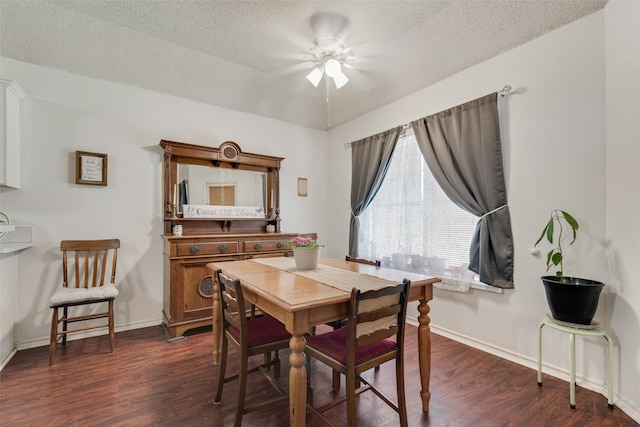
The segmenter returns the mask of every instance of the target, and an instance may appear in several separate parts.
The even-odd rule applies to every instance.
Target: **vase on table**
[[[321,246],[316,246],[314,247],[293,247],[294,259],[298,270],[313,270],[317,268],[319,261],[321,249]]]

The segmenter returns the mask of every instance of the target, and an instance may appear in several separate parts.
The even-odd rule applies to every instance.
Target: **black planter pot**
[[[605,284],[593,280],[571,277],[543,276],[541,278],[544,285],[548,304],[554,319],[565,322],[584,325],[590,325],[597,308],[600,293]]]

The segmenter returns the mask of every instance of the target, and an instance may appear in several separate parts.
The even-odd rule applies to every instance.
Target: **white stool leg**
[[[542,329],[546,323],[542,322],[539,326],[538,341],[538,369],[537,378],[538,386],[541,387],[542,385]]]
[[[609,408],[614,408],[613,397],[613,372],[612,351],[612,347],[613,347],[611,338],[605,333],[603,336],[607,340],[608,346],[608,404]]]
[[[571,333],[569,334],[570,348],[570,405],[572,409],[575,409],[575,349],[575,334]]]
[[[614,408],[613,385],[613,343],[611,339],[604,329],[598,326],[588,329],[576,328],[559,324],[545,319],[539,326],[538,339],[538,385],[542,387],[542,329],[544,325],[548,325],[553,329],[569,334],[570,356],[570,408],[576,409],[576,399],[575,395],[576,383],[576,360],[575,335],[592,336],[603,336],[607,341],[607,365],[608,404],[609,408]]]

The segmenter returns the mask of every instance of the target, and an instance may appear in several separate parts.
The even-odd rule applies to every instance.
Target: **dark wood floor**
[[[116,334],[116,353],[109,356],[107,336],[70,342],[65,349],[59,347],[54,368],[48,367],[48,348],[42,347],[18,352],[0,374],[0,426],[5,427],[32,426],[229,426],[232,422],[237,387],[233,383],[225,386],[222,404],[212,405],[217,369],[211,361],[211,333],[203,330],[189,332],[186,340],[167,344],[162,328],[155,327]],[[569,383],[547,376],[543,377],[544,387],[538,387],[535,371],[433,334],[430,413],[422,413],[419,397],[419,381],[415,327],[408,327],[405,363],[409,426],[457,427],[476,426],[639,426],[618,408],[609,410],[605,396],[576,387],[576,410],[569,409]],[[358,426],[394,427],[398,425],[397,415],[369,391],[358,398]],[[286,401],[280,408],[245,415],[243,426],[276,427],[288,425],[288,408]],[[330,372],[321,364],[312,366],[315,403],[322,404],[336,398],[330,391]],[[376,374],[368,375],[395,400],[395,380],[393,365],[388,363]],[[248,399],[255,401],[272,390],[261,374],[253,374],[248,386]],[[327,414],[339,425],[345,425],[345,406],[339,405]],[[282,386],[287,387],[288,356],[288,351],[283,356]],[[324,424],[317,418],[308,413],[308,425],[320,427]],[[236,367],[234,353],[230,353],[230,370]]]

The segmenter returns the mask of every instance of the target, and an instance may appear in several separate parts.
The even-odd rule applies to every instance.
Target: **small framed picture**
[[[80,151],[76,151],[76,184],[107,186],[107,155],[105,154]]]
[[[298,196],[305,197],[307,197],[308,193],[307,192],[307,178],[298,178]]]

